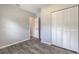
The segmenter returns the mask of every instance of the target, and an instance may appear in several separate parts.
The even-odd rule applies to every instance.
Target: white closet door
[[[62,11],[57,12],[53,13],[52,14],[52,44],[55,44],[57,46],[62,47],[63,42],[62,39],[62,19],[63,21],[62,16]]]
[[[62,37],[62,19],[63,21],[62,16],[63,18],[62,13],[63,15],[62,11],[58,11],[60,12],[56,12],[56,28],[57,40],[57,46],[62,47],[62,42],[63,44]]]
[[[63,48],[70,49],[70,45],[71,41],[70,42],[71,38],[70,40],[70,33],[71,35],[70,30],[70,23],[71,21],[69,15],[70,17],[69,10],[70,9],[65,9],[67,10],[63,10]]]
[[[52,14],[52,44],[56,45],[57,46],[65,48],[71,50],[79,52],[78,51],[78,7],[74,7],[67,9],[53,13]]]
[[[70,8],[62,11],[64,12],[63,15],[64,13],[63,19],[64,17],[63,22],[63,47],[67,49],[73,50],[74,51],[78,51],[78,8],[76,7],[72,7],[74,8]]]
[[[71,22],[70,23],[71,27],[71,31],[70,31],[71,33],[70,37],[71,41],[71,50],[79,52],[78,51],[78,7],[74,7],[69,9],[70,14],[70,18]]]
[[[56,17],[55,13],[52,13],[52,44],[57,45],[57,34],[56,23]]]
[[[41,30],[40,28],[41,34],[40,32],[41,40],[42,43],[51,44],[51,30],[50,32],[51,28],[51,27],[50,23],[51,25],[50,18],[50,14],[51,13],[47,12],[47,10],[42,10],[41,13],[41,25],[40,23],[41,27]]]

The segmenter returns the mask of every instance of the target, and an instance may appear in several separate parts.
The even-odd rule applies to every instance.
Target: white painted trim
[[[41,41],[41,42],[46,44],[51,45],[51,43],[49,42]]]
[[[27,40],[31,40],[30,39],[26,39],[24,40],[23,40],[12,43],[11,44],[0,47],[0,49],[8,47],[12,45],[13,45],[23,42]]]

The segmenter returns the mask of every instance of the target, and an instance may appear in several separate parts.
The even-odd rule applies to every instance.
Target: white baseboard
[[[26,40],[22,40],[15,42],[12,43],[4,46],[1,46],[0,49],[8,47],[12,45],[14,45],[20,43],[28,40],[30,39],[24,39]]]
[[[50,45],[51,45],[51,43],[43,41],[40,42]]]

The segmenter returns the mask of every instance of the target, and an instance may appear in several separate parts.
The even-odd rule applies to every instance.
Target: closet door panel
[[[62,11],[57,12],[53,13],[52,14],[52,44],[56,45],[57,46],[62,47],[63,42],[62,35],[62,19],[63,21],[62,16]]]
[[[52,13],[52,44],[57,45],[57,35],[56,24],[56,17],[55,13]]]
[[[50,42],[50,27],[47,23],[47,25],[44,25],[45,24],[44,22],[41,26],[41,42],[49,44]],[[45,22],[47,21],[43,21]]]
[[[79,52],[78,51],[78,7],[74,7],[60,11],[52,13],[52,44],[56,45],[57,46],[65,48],[71,50]]]
[[[76,51],[78,51],[78,7],[74,7],[69,9],[70,11],[70,17],[71,23],[70,21],[71,27],[71,36],[70,34],[71,40],[71,50]]]
[[[63,10],[63,48],[70,49],[70,33],[71,35],[70,30],[70,21],[69,17],[70,19],[69,14],[69,10],[67,9],[65,10]]]
[[[78,37],[78,31],[71,31],[71,50],[79,52],[78,51],[78,39],[77,41]]]
[[[64,30],[63,37],[63,48],[70,49],[70,42],[71,44],[69,37],[70,39],[70,35],[69,31]]]
[[[77,7],[72,7],[74,8],[70,8],[66,10],[62,10],[64,11],[64,16],[63,19],[64,17],[63,22],[63,47],[67,49],[73,50],[74,51],[78,51],[78,11]]]
[[[42,43],[51,44],[51,30],[50,32],[51,28],[50,23],[51,25],[50,18],[50,13],[46,11],[48,10],[46,10],[42,9],[41,12],[41,22],[40,26],[41,26],[40,30],[41,34],[40,32],[41,41]]]
[[[63,15],[62,11],[58,11],[60,12],[56,12],[55,16],[56,14],[56,28],[57,40],[57,46],[62,47],[62,42],[63,44],[62,37],[62,13]]]

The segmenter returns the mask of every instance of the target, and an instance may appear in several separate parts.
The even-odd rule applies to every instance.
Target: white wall
[[[14,43],[23,41],[31,39],[30,38],[30,37],[29,34],[30,36],[29,29],[29,16],[33,16],[33,14],[29,12],[25,11],[13,6],[9,5],[0,5],[0,48],[2,48],[9,45],[14,44]]]

